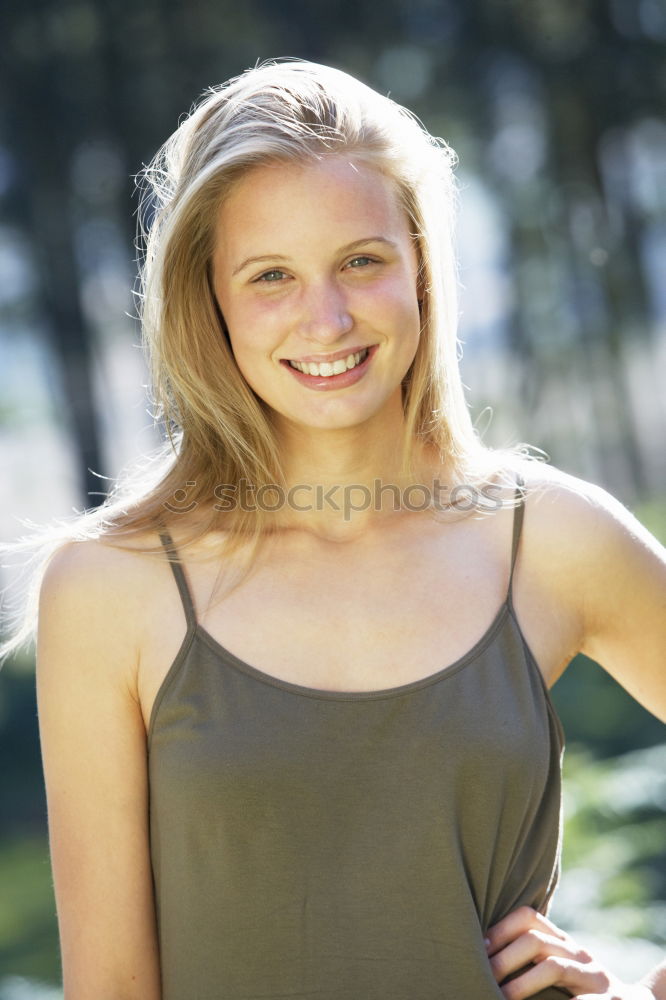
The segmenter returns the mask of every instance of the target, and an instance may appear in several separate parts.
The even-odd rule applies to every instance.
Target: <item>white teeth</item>
[[[303,373],[321,377],[321,376],[328,377],[339,374],[356,366],[367,357],[368,349],[364,349],[363,351],[348,355],[346,359],[339,359],[334,362],[323,362],[321,363],[289,361],[290,365]]]

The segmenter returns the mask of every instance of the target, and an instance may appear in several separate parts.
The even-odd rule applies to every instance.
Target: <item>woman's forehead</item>
[[[225,244],[246,245],[258,239],[262,242],[267,234],[289,237],[319,229],[320,239],[335,235],[340,237],[352,229],[371,227],[372,232],[350,237],[347,242],[369,236],[379,227],[378,235],[402,234],[408,224],[396,185],[384,174],[366,162],[342,154],[306,163],[269,163],[253,167],[236,184],[220,207],[217,223],[217,238]]]

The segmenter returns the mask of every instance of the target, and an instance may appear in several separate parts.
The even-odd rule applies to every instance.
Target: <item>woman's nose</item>
[[[334,342],[343,334],[352,329],[353,321],[344,291],[332,282],[315,284],[303,294],[301,302],[300,328],[299,332],[302,337],[324,343]]]

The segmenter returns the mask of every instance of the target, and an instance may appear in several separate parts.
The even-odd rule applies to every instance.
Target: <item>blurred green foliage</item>
[[[2,890],[0,897],[0,980],[3,974],[23,976],[53,984],[60,982],[60,970],[55,902],[53,892],[47,838],[43,831],[0,839],[0,883]]]
[[[614,932],[647,938],[666,946],[666,774],[666,743],[635,751],[612,759],[596,760],[590,751],[579,747],[568,749],[565,770],[565,835],[563,857],[566,874],[557,906],[562,913],[567,909],[567,895],[579,907],[584,902],[584,919]],[[580,924],[580,916],[572,912],[570,917]]]

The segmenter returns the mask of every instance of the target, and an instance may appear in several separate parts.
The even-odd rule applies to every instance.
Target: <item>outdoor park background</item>
[[[471,406],[488,443],[500,445],[526,440],[546,450],[554,465],[608,488],[666,541],[666,123],[666,0],[345,0],[269,3],[265,0],[141,0],[26,0],[0,9],[0,540],[24,534],[19,518],[41,523],[95,503],[119,469],[157,441],[143,387],[146,381],[133,309],[135,202],[132,179],[203,90],[270,56],[311,58],[348,70],[415,111],[433,134],[445,137],[459,153],[463,368]],[[552,692],[567,732],[565,871],[551,916],[597,950],[621,974],[638,976],[666,953],[666,729],[628,697],[598,666],[578,658]],[[29,652],[7,663],[0,674],[0,1000],[60,997],[56,924],[50,877],[34,692],[34,663]]]

